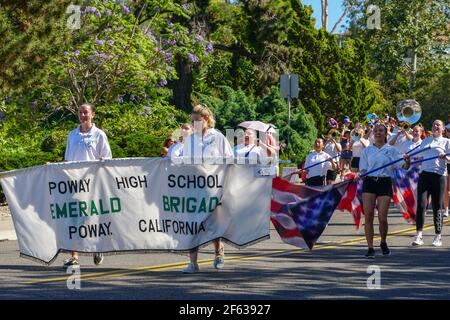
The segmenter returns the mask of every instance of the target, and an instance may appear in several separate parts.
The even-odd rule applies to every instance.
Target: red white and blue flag
[[[348,187],[350,182],[346,181],[330,186],[317,188],[313,188],[301,185],[294,185],[278,177],[273,180],[272,197],[272,210],[271,221],[279,234],[283,242],[299,247],[311,250],[327,226],[332,216]]]
[[[338,209],[351,213],[353,217],[356,229],[359,230],[361,225],[362,215],[363,217],[362,202],[362,190],[363,180],[359,178],[357,182],[353,181],[355,173],[350,173],[344,176],[345,181],[350,180],[349,186],[341,201],[338,206]]]
[[[394,170],[393,187],[393,200],[399,209],[405,219],[409,222],[414,222],[416,219],[417,193],[417,188],[419,177],[419,168],[412,166],[409,170],[399,169]]]

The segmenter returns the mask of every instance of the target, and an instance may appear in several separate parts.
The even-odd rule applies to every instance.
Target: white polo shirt
[[[228,141],[223,134],[214,128],[209,128],[211,129],[207,129],[203,137],[198,134],[194,133],[188,136],[185,140],[183,148],[183,158],[191,158],[216,159],[233,158],[233,151]],[[224,159],[222,163],[227,163]]]
[[[403,134],[398,133],[397,134],[393,134],[389,139],[388,137],[388,141],[392,141],[396,136],[397,138],[395,142],[392,146],[397,149],[397,151],[401,152],[402,148],[402,145],[409,141],[412,141],[407,138],[406,134],[402,133]]]
[[[307,156],[305,162],[304,168],[329,159],[332,157],[327,153],[323,151],[319,153],[315,151],[311,151]],[[327,161],[308,169],[307,168],[308,172],[307,177],[308,179],[312,177],[319,176],[325,176],[328,170],[332,170],[332,166],[330,162]]]
[[[354,158],[360,158],[363,150],[369,145],[369,141],[361,137],[359,141],[355,141],[352,146],[352,154]]]
[[[442,137],[435,138],[433,137],[428,137],[422,141],[421,146],[416,150],[422,150],[429,147],[431,148],[416,155],[425,158],[436,157],[443,153],[450,153],[450,139]],[[421,163],[421,172],[424,171],[435,173],[446,176],[447,174],[446,165],[447,161],[445,159],[441,159],[437,158],[437,159],[425,161]]]
[[[417,142],[413,142],[413,140],[408,140],[403,143],[398,150],[399,150],[399,153],[404,154],[405,154],[413,149],[414,151],[410,153],[413,153],[419,150],[417,148],[415,151],[414,149],[421,145],[422,141],[420,138]]]
[[[340,153],[337,148],[335,144],[332,142],[328,142],[325,144],[324,151],[324,152],[328,153],[333,159],[334,162],[339,162],[339,157]]]
[[[360,160],[359,169],[361,173],[368,172],[383,166],[391,162],[402,158],[401,156],[395,148],[386,143],[383,147],[379,148],[374,145],[370,145],[364,149],[361,155]],[[369,174],[369,176],[384,177],[392,177],[395,168],[400,168],[404,163],[404,161],[400,161],[395,164]]]
[[[233,148],[233,152],[234,156],[238,161],[237,163],[242,164],[240,163],[245,163],[245,159],[249,159],[250,163],[254,164],[259,163],[260,159],[261,159],[266,156],[264,151],[261,147],[257,146],[254,144],[250,144],[246,146],[245,144],[239,144]]]
[[[68,136],[65,154],[65,161],[83,161],[98,160],[101,158],[108,159],[113,158],[106,134],[102,130],[98,129],[94,123],[89,131],[85,133],[80,132],[80,126],[70,132]]]

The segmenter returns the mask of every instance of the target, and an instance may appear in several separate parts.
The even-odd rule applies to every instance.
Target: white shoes
[[[416,235],[414,241],[412,243],[413,246],[420,246],[424,244],[423,239],[421,235]]]
[[[435,237],[433,241],[432,245],[436,247],[440,247],[442,246],[441,235],[435,235]]]
[[[191,262],[191,264],[190,262],[186,268],[181,271],[184,273],[191,274],[199,272],[199,268],[198,264],[195,264]]]
[[[443,216],[445,217],[449,217],[449,210],[448,209],[444,211]]]

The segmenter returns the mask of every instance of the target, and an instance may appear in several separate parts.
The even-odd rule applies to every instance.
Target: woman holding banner
[[[361,154],[359,168],[360,172],[354,177],[357,179],[363,175],[363,184],[362,199],[363,211],[365,219],[365,234],[368,246],[368,250],[365,256],[370,259],[375,258],[375,252],[373,244],[374,230],[373,222],[375,208],[378,209],[379,228],[381,237],[380,247],[383,255],[390,255],[390,250],[386,242],[388,231],[388,222],[387,218],[389,205],[393,193],[391,176],[392,177],[394,168],[401,166],[400,161],[395,164],[391,163],[402,158],[395,148],[387,144],[388,130],[387,126],[382,121],[375,124],[373,131],[374,133],[374,143],[365,148]]]
[[[194,158],[199,157],[203,159],[220,158],[224,160],[227,158],[233,158],[233,151],[228,141],[223,134],[214,128],[215,124],[215,120],[212,111],[205,105],[201,104],[194,107],[191,117],[193,128],[193,133],[186,140],[183,147],[183,158]],[[214,241],[215,253],[215,257],[213,265],[216,269],[220,269],[224,267],[224,246],[220,239]],[[195,273],[199,271],[199,267],[197,262],[198,256],[198,248],[193,248],[190,253],[190,262],[187,267],[183,271],[183,273]]]
[[[414,246],[424,245],[422,232],[423,228],[427,204],[428,194],[432,195],[431,196],[434,222],[435,232],[435,236],[432,245],[437,247],[442,246],[441,236],[444,210],[444,193],[446,190],[446,173],[447,169],[446,165],[449,158],[446,154],[450,153],[450,139],[443,138],[444,128],[444,123],[440,120],[434,120],[432,130],[432,136],[423,140],[418,150],[423,150],[421,159],[432,158],[422,162],[421,171],[419,177],[417,193],[416,227],[417,233],[412,244]]]
[[[95,111],[93,106],[87,103],[83,103],[78,110],[78,116],[80,124],[77,128],[71,131],[68,136],[65,154],[65,161],[88,161],[106,159],[112,158],[111,150],[108,141],[106,134],[102,130],[98,129],[92,121],[95,115]],[[79,265],[78,252],[72,252],[72,256],[64,261],[64,266],[68,267],[69,266]],[[103,262],[103,254],[99,253],[95,253],[93,258],[96,266]]]

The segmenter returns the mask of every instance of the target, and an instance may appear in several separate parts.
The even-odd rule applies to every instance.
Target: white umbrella
[[[260,121],[247,121],[240,123],[238,126],[248,129],[252,129],[258,131],[264,132],[275,133],[276,132],[274,126],[272,125],[267,124]]]

